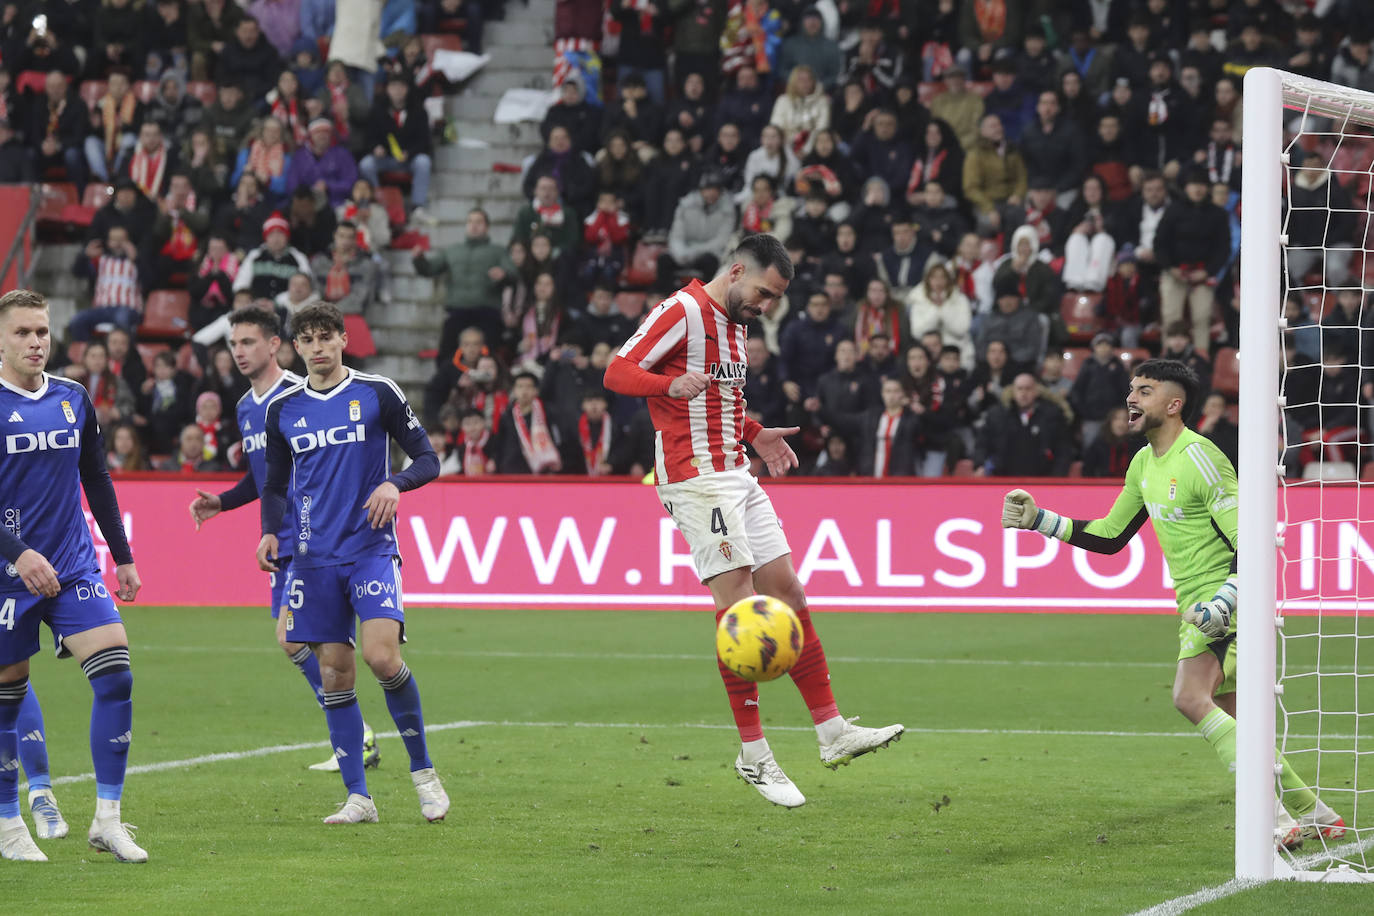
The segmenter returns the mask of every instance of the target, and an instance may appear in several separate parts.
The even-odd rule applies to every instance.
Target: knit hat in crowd
[[[264,241],[272,231],[280,231],[289,235],[290,229],[289,224],[285,218],[278,212],[273,212],[271,216],[263,225],[263,236]]]
[[[328,118],[320,117],[310,121],[308,125],[308,132],[312,133],[318,130],[327,130],[332,132],[333,128],[333,123]]]

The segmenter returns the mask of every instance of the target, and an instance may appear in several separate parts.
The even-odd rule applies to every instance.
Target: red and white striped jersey
[[[143,305],[138,279],[138,272],[134,261],[127,258],[103,255],[97,261],[95,282],[92,297],[92,307],[125,306],[141,310]]]
[[[708,473],[747,469],[749,464],[744,447],[746,422],[744,388],[747,372],[746,327],[730,321],[723,306],[711,299],[697,279],[655,307],[617,354],[645,370],[673,378],[691,370],[709,375],[712,380],[705,392],[690,400],[657,395],[647,399],[656,439],[656,477],[658,484],[682,481]]]

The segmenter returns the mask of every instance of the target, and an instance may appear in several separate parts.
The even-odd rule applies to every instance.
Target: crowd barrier
[[[1002,530],[999,522],[1006,481],[884,483],[811,481],[767,482],[812,605],[826,610],[1109,613],[1174,612],[1168,572],[1149,525],[1117,555],[1094,555],[1031,532]],[[477,482],[441,480],[402,497],[398,527],[406,602],[442,606],[676,610],[710,606],[710,597],[693,575],[686,546],[656,499],[654,487],[628,481],[498,478]],[[197,532],[187,510],[196,488],[227,488],[228,479],[154,478],[117,479],[117,491],[144,587],[140,602],[158,605],[257,605],[267,601],[267,581],[253,561],[258,535],[257,504],[219,515]],[[1280,564],[1297,612],[1315,609],[1319,595],[1327,611],[1354,612],[1359,594],[1373,594],[1374,554],[1359,523],[1374,524],[1374,510],[1356,498],[1353,487],[1288,491],[1295,517],[1314,517],[1312,502],[1323,497],[1347,506],[1332,521],[1299,525],[1288,537],[1289,562]],[[1039,502],[1075,519],[1104,516],[1119,492],[1119,483],[1046,481],[1027,485]],[[113,574],[109,556],[99,550],[106,575]]]

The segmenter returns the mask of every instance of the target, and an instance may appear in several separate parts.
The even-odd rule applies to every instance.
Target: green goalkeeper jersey
[[[1211,441],[1186,427],[1165,455],[1157,458],[1148,444],[1133,456],[1122,490],[1107,517],[1090,521],[1073,520],[1068,543],[1096,552],[1113,553],[1125,545],[1149,517],[1172,576],[1180,613],[1196,602],[1209,600],[1234,570],[1238,507],[1236,474],[1233,465]]]

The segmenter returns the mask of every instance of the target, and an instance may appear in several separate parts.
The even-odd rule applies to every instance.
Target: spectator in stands
[[[246,9],[247,14],[258,22],[262,35],[283,60],[291,55],[291,51],[301,34],[301,0],[254,0]]]
[[[1006,137],[1012,143],[1019,143],[1022,134],[1035,118],[1036,96],[1017,80],[1015,64],[1010,59],[994,62],[992,69],[992,88],[983,98],[985,112],[998,116],[1003,126]]]
[[[629,137],[623,130],[614,130],[607,136],[596,166],[596,186],[598,194],[609,192],[623,203],[625,208],[638,224],[643,207],[645,166],[631,145]]]
[[[1051,267],[1041,259],[1039,237],[1033,226],[1019,227],[1012,235],[1009,254],[1004,257],[994,273],[994,286],[1002,281],[1015,283],[1020,294],[1024,297],[1031,312],[1045,317],[1050,325],[1050,340],[1057,344],[1062,343],[1066,335],[1059,309],[1062,290],[1059,278]],[[1035,361],[1013,352],[1013,360],[1030,363]]]
[[[1197,427],[1198,432],[1216,445],[1234,466],[1238,465],[1238,426],[1227,417],[1228,405],[1226,397],[1218,392],[1212,392],[1204,399]]]
[[[18,140],[15,129],[7,118],[0,117],[0,184],[32,184],[37,178],[32,150]]]
[[[294,193],[298,187],[310,187],[322,201],[327,198],[329,207],[335,207],[346,199],[358,177],[356,161],[343,145],[334,142],[334,123],[326,118],[317,118],[309,124],[309,143],[294,152],[287,175],[287,193]]]
[[[315,281],[325,301],[335,305],[345,314],[364,314],[379,298],[378,266],[369,255],[357,247],[357,224],[346,221],[337,225],[331,250],[314,256],[311,266]]]
[[[201,125],[208,130],[213,140],[216,159],[223,164],[235,161],[241,147],[247,138],[255,119],[255,113],[252,107],[245,103],[243,88],[231,82],[219,82],[216,101],[204,112]]]
[[[1015,376],[1010,403],[996,406],[989,411],[980,433],[975,460],[978,475],[1021,477],[1063,476],[1068,470],[1072,449],[1066,430],[1064,413],[1058,406],[1041,396],[1039,382],[1028,371]]]
[[[135,411],[135,400],[127,382],[111,367],[106,345],[99,341],[91,341],[84,349],[79,367],[69,367],[67,375],[83,384],[95,409],[98,422],[104,427],[108,428],[120,422],[132,419]]]
[[[961,366],[972,367],[974,359],[974,348],[972,334],[972,305],[963,291],[956,286],[949,267],[941,259],[932,259],[926,266],[923,280],[907,295],[908,319],[911,334],[918,339],[932,330],[939,332],[942,347],[952,346],[958,348]]]
[[[376,255],[390,246],[391,236],[390,222],[384,207],[376,201],[372,184],[366,178],[360,178],[354,184],[348,199],[335,210],[336,219],[353,221],[358,227],[360,248]]]
[[[1144,444],[1143,437],[1129,435],[1128,412],[1124,406],[1118,405],[1109,410],[1095,437],[1089,439],[1085,432],[1084,438],[1088,443],[1084,451],[1082,473],[1085,478],[1122,478],[1134,456]]]
[[[304,254],[289,245],[289,224],[281,214],[274,212],[262,226],[263,244],[248,253],[235,278],[233,290],[251,290],[255,299],[273,299],[287,288],[290,277],[296,272],[311,273],[311,268]]]
[[[902,352],[913,340],[908,321],[907,311],[892,287],[883,279],[876,277],[868,281],[864,296],[852,313],[840,316],[849,338],[855,341],[860,359],[868,358],[870,343],[874,336],[880,334],[886,339],[887,352],[879,355],[881,361],[893,352]]]
[[[124,228],[128,237],[136,246],[148,238],[158,212],[156,206],[140,193],[132,181],[126,177],[115,182],[115,190],[108,203],[96,211],[87,235],[88,240],[105,240],[111,227],[118,226]]]
[[[930,101],[929,108],[933,121],[941,121],[948,125],[958,140],[958,146],[966,151],[971,150],[979,138],[979,126],[984,115],[984,103],[981,96],[967,87],[967,72],[960,66],[955,65],[945,70],[942,76],[943,90]]]
[[[734,75],[734,87],[722,94],[715,113],[715,122],[717,128],[730,123],[738,128],[742,153],[746,153],[758,145],[763,128],[768,123],[774,106],[773,93],[769,87],[761,83],[758,69],[751,65],[742,65]]]
[[[834,368],[819,377],[816,393],[819,400],[819,412],[822,423],[829,426],[837,426],[834,418],[838,416],[850,417],[855,416],[881,403],[879,381],[858,369],[858,348],[854,340],[845,337],[837,342],[834,349]],[[852,451],[856,443],[846,435],[846,440]]]
[[[309,105],[303,97],[299,79],[292,70],[282,70],[273,89],[268,92],[263,102],[268,114],[282,123],[285,133],[293,147],[303,144],[308,140]]]
[[[818,187],[809,191],[803,203],[803,212],[793,221],[792,236],[802,248],[808,260],[816,263],[833,249],[836,226],[834,222],[827,214],[828,200],[823,190]]]
[[[662,154],[651,163],[645,173],[642,226],[644,238],[657,240],[666,239],[678,201],[693,188],[697,165],[696,158],[687,147],[683,133],[679,128],[671,127],[664,133]]]
[[[811,67],[802,63],[791,70],[785,91],[776,98],[769,123],[781,131],[783,143],[791,153],[798,157],[810,152],[817,132],[829,126],[830,100],[824,93]]]
[[[164,72],[178,71],[183,81],[189,69],[190,62],[186,13],[180,0],[156,0],[156,3],[144,3],[140,26],[140,34],[143,46],[150,62],[155,55]]]
[[[494,445],[492,434],[489,425],[480,411],[470,408],[461,412],[451,408],[445,408],[451,414],[458,414],[461,431],[453,451],[460,457],[461,468],[459,472],[467,476],[475,476],[496,473],[496,463],[492,456]]]
[[[962,67],[982,69],[988,67],[1000,51],[1013,52],[1021,43],[1023,24],[1022,5],[1011,0],[987,0],[977,3],[961,3],[958,38],[960,50],[956,58]]]
[[[231,81],[241,86],[248,98],[255,100],[263,98],[272,86],[282,66],[282,61],[276,49],[263,37],[257,21],[252,16],[244,16],[235,25],[233,38],[225,43],[219,52],[216,67],[216,77],[220,82]]]
[[[1031,186],[1046,182],[1054,187],[1059,196],[1058,204],[1066,208],[1072,203],[1086,169],[1085,140],[1073,122],[1062,113],[1058,96],[1052,89],[1039,92],[1034,118],[1027,126],[1019,143]]]
[[[868,273],[874,273],[871,258],[890,244],[892,225],[904,216],[894,204],[888,184],[883,178],[873,177],[864,182],[859,204],[850,215],[847,221],[856,234],[856,249],[869,263]]]
[[[515,341],[516,363],[528,367],[532,364],[546,362],[557,346],[565,319],[565,313],[561,293],[552,274],[546,271],[536,275],[531,286],[531,296],[521,312],[507,312],[502,314],[508,331],[507,338]]]
[[[1134,248],[1127,243],[1118,252],[1115,259],[1115,270],[1107,283],[1101,305],[1103,327],[1121,341],[1123,348],[1132,349],[1139,345],[1142,325],[1141,311],[1142,305],[1142,281],[1137,267]]]
[[[804,313],[785,327],[780,336],[779,376],[783,381],[783,389],[789,401],[796,403],[815,397],[820,377],[834,366],[834,350],[839,340],[845,336],[845,330],[838,315],[832,314],[831,299],[824,293],[816,293],[809,298]]]
[[[849,145],[860,133],[871,125],[872,117],[877,105],[876,101],[866,93],[861,82],[856,79],[845,82],[832,98],[830,122],[832,128],[840,139],[844,152],[848,153]]]
[[[615,283],[628,261],[627,245],[630,237],[631,225],[630,217],[623,208],[621,199],[612,191],[604,190],[598,195],[596,208],[583,222],[583,252],[576,275],[583,290],[596,283]]]
[[[1159,222],[1155,242],[1157,260],[1163,271],[1160,276],[1161,320],[1167,325],[1185,316],[1185,309],[1191,313],[1194,348],[1206,352],[1210,343],[1210,327],[1217,280],[1230,255],[1230,229],[1226,213],[1209,201],[1209,186],[1204,172],[1195,170],[1189,173],[1185,182],[1185,199],[1171,204]]]
[[[219,439],[219,454],[223,457],[227,445],[238,438],[235,423],[223,417],[223,404],[235,404],[252,387],[248,381],[238,370],[229,347],[224,344],[218,344],[210,348],[206,370],[198,386],[198,391],[214,393],[219,399],[218,410],[211,418],[218,426],[215,431]],[[198,399],[197,410],[199,415],[203,408]],[[208,417],[200,416],[197,421],[205,422]],[[212,430],[207,427],[207,439]]]
[[[110,73],[107,84],[107,91],[91,113],[91,122],[95,132],[86,139],[84,149],[90,172],[102,181],[109,182],[111,174],[120,174],[138,139],[138,132],[144,116],[144,108],[133,93],[127,71],[117,70]]]
[[[969,225],[957,205],[956,201],[947,195],[944,186],[936,180],[930,180],[917,192],[909,195],[908,202],[913,204],[910,220],[917,230],[920,243],[928,247],[945,259],[955,254],[960,238],[969,230]]]
[[[44,79],[44,93],[35,96],[28,106],[28,111],[22,126],[22,132],[37,155],[35,166],[40,174],[46,174],[50,168],[65,168],[67,178],[84,191],[89,168],[84,152],[84,144],[89,128],[89,111],[74,88],[69,88],[65,76],[59,71],[50,71]],[[12,110],[10,117],[12,124],[19,113]]]
[[[903,197],[914,162],[914,150],[908,141],[898,136],[898,122],[895,113],[890,110],[881,109],[874,116],[871,129],[865,131],[854,141],[851,151],[851,157],[860,174],[873,178],[882,178],[887,184],[890,194],[895,198]]]
[[[191,79],[203,81],[210,79],[218,72],[219,59],[225,48],[235,37],[238,24],[245,16],[242,7],[231,0],[201,0],[201,2],[190,4],[187,19],[187,39],[191,57]]]
[[[668,106],[665,116],[665,127],[670,128],[676,127],[681,130],[685,141],[692,152],[699,155],[705,148],[705,141],[715,122],[714,107],[706,98],[704,78],[698,72],[688,75],[682,87],[680,96]]]
[[[949,262],[955,283],[968,299],[973,309],[976,325],[993,307],[992,281],[995,271],[993,261],[983,258],[984,243],[974,232],[967,232],[959,239],[954,258]]]
[[[1027,190],[1027,171],[1019,151],[1007,143],[1000,117],[995,114],[987,114],[980,123],[980,138],[965,159],[963,177],[964,195],[974,208],[980,232],[996,232],[1002,227],[1004,209],[1014,209],[1022,206]]]
[[[169,278],[174,273],[188,274],[192,271],[198,250],[210,224],[209,210],[196,199],[189,177],[183,170],[171,174],[168,192],[159,202],[159,215],[153,225],[145,260],[149,288],[163,288],[170,285]]]
[[[333,210],[321,202],[310,188],[298,187],[292,196],[287,214],[291,245],[310,258],[327,251],[333,245],[337,223]]]
[[[613,107],[608,106],[602,120],[601,135],[604,140],[616,131],[623,131],[637,156],[646,156],[659,146],[665,129],[665,112],[660,98],[651,101],[642,74],[632,72],[618,81],[618,104]]]
[[[267,189],[271,203],[280,207],[287,197],[286,185],[291,156],[291,142],[281,121],[270,116],[263,119],[252,133],[248,145],[240,151],[229,181],[230,186],[237,186],[242,175],[246,172],[251,172],[257,180],[257,187]]]
[[[1045,324],[1041,317],[1027,304],[1021,293],[1021,285],[1014,273],[1000,271],[994,279],[994,291],[996,299],[996,310],[988,315],[982,323],[977,338],[977,348],[985,352],[991,343],[998,340],[1006,347],[1009,360],[1021,366],[1033,366],[1038,362],[1043,351],[1045,336]]]
[[[105,241],[92,240],[77,257],[73,271],[78,276],[88,278],[91,283],[91,306],[77,313],[68,326],[69,338],[76,341],[89,341],[100,324],[112,324],[132,331],[141,322],[143,301],[138,264],[138,249],[130,240],[126,227],[113,225],[108,228]]]
[[[88,79],[101,79],[116,66],[132,73],[142,73],[145,64],[142,49],[141,13],[128,0],[105,0],[95,12],[93,19],[94,29],[92,46],[87,50],[86,71]]]
[[[860,180],[851,160],[840,149],[838,137],[832,128],[818,130],[813,139],[811,151],[804,156],[794,182],[797,194],[804,197],[813,192],[824,194],[829,218],[839,222],[848,217],[851,211],[851,202],[857,195],[860,185]]]
[[[1333,57],[1329,48],[1323,44],[1322,21],[1310,11],[1296,21],[1295,37],[1291,45],[1285,50],[1286,59],[1283,68],[1310,78],[1326,80],[1331,78]]]
[[[1162,358],[1173,359],[1184,363],[1192,369],[1199,379],[1199,391],[1210,391],[1213,371],[1211,361],[1194,347],[1188,322],[1180,319],[1171,322],[1164,327],[1161,354]]]
[[[165,454],[176,448],[176,441],[182,427],[193,420],[194,410],[191,392],[194,381],[190,375],[176,368],[176,357],[171,351],[160,351],[153,358],[153,375],[143,383],[135,423],[142,427],[148,450],[153,454]]]
[[[375,186],[380,182],[379,172],[405,172],[411,176],[410,203],[412,220],[423,225],[431,220],[424,209],[428,205],[432,147],[428,121],[422,108],[411,99],[409,83],[400,73],[386,77],[384,95],[374,104],[369,120],[367,144],[371,152],[359,162],[358,172]]]
[[[1096,131],[1088,147],[1088,159],[1092,173],[1104,181],[1106,188],[1107,198],[1114,202],[1123,201],[1131,196],[1137,184],[1143,179],[1142,161],[1137,152],[1126,140],[1123,134],[1120,117],[1113,113],[1104,113],[1097,122]]]
[[[880,105],[890,101],[898,78],[903,72],[904,62],[900,48],[889,45],[885,40],[881,23],[869,20],[859,27],[859,41],[847,51],[842,78],[845,82],[856,81],[861,85],[865,93],[874,97]]]
[[[923,426],[921,419],[910,409],[911,398],[898,378],[882,379],[880,390],[881,406],[871,407],[858,414],[835,414],[829,419],[853,446],[855,466],[860,474],[877,478],[906,477],[915,476],[922,462]]]
[[[592,388],[583,393],[579,412],[567,422],[562,433],[562,464],[564,473],[596,477],[615,473],[611,458],[621,450],[620,434],[608,412],[609,396],[603,388]]]
[[[835,230],[833,250],[823,257],[820,264],[820,271],[823,277],[833,274],[842,277],[844,286],[849,290],[866,288],[867,281],[876,271],[871,255],[858,249],[858,234],[853,223],[846,222],[838,225]],[[876,186],[885,189],[885,184],[879,181]],[[840,304],[836,302],[836,309],[841,308]]]
[[[598,343],[604,343],[618,349],[635,331],[635,321],[628,317],[616,307],[613,283],[597,283],[593,288],[584,308],[573,313],[570,327],[566,333],[566,339],[581,347],[583,352],[590,353]]]
[[[1129,389],[1129,374],[1118,355],[1112,336],[1106,332],[1100,332],[1092,338],[1092,357],[1084,360],[1068,396],[1069,402],[1080,421],[1083,441],[1091,442],[1106,419],[1110,410],[1124,401]]]
[[[613,0],[608,7],[608,12],[621,26],[621,42],[618,60],[619,76],[622,86],[627,77],[635,77],[644,88],[655,105],[662,106],[666,98],[666,31],[669,24],[667,9],[654,6],[648,10],[636,0]]]
[[[362,153],[366,147],[367,122],[370,111],[370,102],[362,86],[350,79],[348,69],[344,63],[338,60],[331,60],[326,67],[324,84],[317,94],[317,102],[324,107],[319,116],[329,120],[340,143],[356,154]]]
[[[239,260],[231,248],[227,239],[223,234],[211,234],[206,243],[205,252],[197,269],[189,279],[188,287],[191,294],[190,324],[193,331],[198,331],[220,316],[228,312],[233,295],[233,280],[239,269]]]
[[[529,245],[535,233],[546,233],[553,242],[557,251],[575,252],[580,245],[581,221],[575,210],[562,200],[556,179],[551,175],[539,175],[534,182],[532,199],[516,213],[512,238]]]
[[[182,153],[191,133],[199,124],[203,115],[203,107],[200,101],[187,94],[184,82],[177,71],[168,71],[160,77],[158,89],[146,109],[146,121],[157,124],[166,140],[178,153]]]
[[[808,66],[822,90],[834,89],[839,80],[843,59],[838,43],[824,34],[824,20],[816,6],[806,6],[801,13],[800,28],[783,40],[779,50],[778,71],[789,75],[799,66]]]
[[[1300,291],[1290,290],[1285,299],[1283,316],[1286,322],[1285,338],[1291,338],[1299,361],[1307,363],[1315,363],[1320,359],[1322,330],[1309,313]],[[1350,299],[1358,303],[1359,292],[1351,290]]]
[[[751,185],[752,195],[743,205],[740,216],[739,227],[740,236],[762,232],[773,234],[780,239],[790,239],[792,232],[792,213],[796,206],[794,201],[787,197],[776,197],[774,179],[768,174],[760,174],[754,178]]]
[[[891,244],[875,254],[875,277],[891,289],[891,295],[899,299],[905,299],[910,290],[919,283],[931,258],[938,257],[932,246],[918,235],[916,228],[909,219],[903,216],[896,216],[891,225]],[[873,294],[872,280],[869,282],[869,296]]]
[[[547,143],[555,127],[562,127],[566,131],[569,147],[576,155],[585,152],[591,153],[597,149],[601,122],[601,111],[585,100],[583,83],[576,75],[570,75],[561,85],[559,102],[550,107],[541,125],[541,134]]]
[[[475,368],[482,357],[489,354],[486,335],[478,327],[466,327],[455,335],[456,349],[450,350],[446,359],[440,354],[441,359],[436,361],[436,372],[426,385],[423,402],[423,414],[431,422],[439,417],[442,406],[450,400],[455,389],[472,391],[476,383]]]
[[[278,313],[288,319],[308,306],[317,304],[323,301],[318,294],[311,275],[303,272],[291,274],[286,291],[278,294],[274,301]]]
[[[674,81],[679,88],[683,88],[689,75],[710,76],[712,87],[716,84],[720,58],[720,40],[725,24],[727,5],[716,0],[670,0],[669,11],[673,25],[673,43]]]
[[[1068,290],[1100,292],[1105,288],[1115,266],[1114,259],[1116,244],[1110,233],[1115,223],[1114,212],[1106,197],[1105,183],[1097,175],[1089,175],[1083,182],[1078,198],[1068,210],[1065,223],[1071,230],[1064,247],[1065,259],[1062,276],[1064,285]]]
[[[784,142],[784,135],[777,126],[770,124],[763,128],[758,146],[750,152],[745,162],[742,188],[736,196],[736,202],[745,205],[753,194],[755,177],[765,176],[770,179],[775,193],[781,194],[791,183],[800,166],[798,158]],[[779,234],[779,238],[785,239],[785,235]]]
[[[151,470],[144,454],[142,443],[135,427],[130,422],[123,422],[114,427],[110,440],[111,445],[106,457],[107,464],[112,472],[138,472]]]
[[[465,238],[461,243],[430,252],[417,250],[413,260],[416,272],[422,276],[448,275],[445,304],[447,314],[441,331],[437,361],[441,367],[450,361],[464,328],[475,327],[487,339],[496,340],[501,326],[499,305],[501,288],[514,270],[502,248],[490,241],[488,216],[484,210],[474,207],[467,215]]]
[[[745,344],[748,358],[748,370],[745,387],[749,394],[746,409],[747,415],[767,426],[783,425],[788,401],[782,390],[782,382],[779,376],[777,363],[762,336],[751,335]]]
[[[981,350],[982,354],[969,378],[967,403],[970,422],[982,423],[982,415],[994,405],[1000,403],[1003,391],[1009,388],[1018,368],[1010,360],[1007,345],[1003,341],[993,339],[984,343]]]
[[[137,392],[148,374],[141,355],[134,349],[131,333],[123,328],[114,327],[107,333],[105,343],[107,351],[110,371],[122,378],[129,387],[131,392]]]
[[[555,423],[551,423],[538,396],[538,382],[534,374],[520,371],[513,380],[509,405],[503,413],[497,430],[494,451],[498,472],[505,474],[526,474],[555,473],[563,469],[559,451],[559,431]]]
[[[207,447],[205,433],[199,425],[193,422],[182,427],[177,440],[177,447],[174,453],[155,464],[155,468],[162,471],[186,473],[207,473],[221,470],[224,466],[216,458],[207,456]]]
[[[51,11],[52,25],[42,34],[35,28],[29,28],[25,39],[15,47],[15,42],[6,42],[4,48],[4,59],[10,72],[17,74],[27,71],[34,71],[46,73],[57,71],[73,79],[82,67],[73,49],[78,40],[82,41],[84,47],[90,47],[88,30],[84,36],[77,34],[77,30],[58,32],[61,7]],[[18,32],[23,35],[25,16],[16,2],[13,22]]]
[[[1356,232],[1356,211],[1350,194],[1328,169],[1327,157],[1314,150],[1305,154],[1302,167],[1292,179],[1287,202],[1287,243],[1288,275],[1292,285],[1306,285],[1305,276],[1314,270],[1322,275],[1319,285],[1336,288],[1346,285]]]
[[[708,171],[701,176],[698,190],[683,197],[677,207],[669,235],[667,251],[660,255],[658,263],[659,286],[665,289],[677,288],[676,274],[683,269],[697,276],[708,278],[714,275],[727,244],[737,225],[735,206],[723,193],[722,180],[716,172]]]
[[[169,189],[171,175],[177,168],[177,158],[174,151],[168,146],[161,129],[155,122],[145,121],[140,127],[137,141],[128,160],[128,174],[140,191],[151,200],[155,201],[163,197]]]
[[[260,243],[262,228],[273,212],[271,204],[259,194],[258,180],[253,172],[247,171],[241,178],[231,200],[221,206],[214,219],[214,231],[223,234],[228,241],[231,249],[241,257]]]

